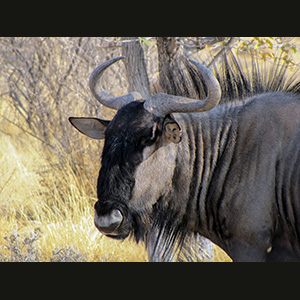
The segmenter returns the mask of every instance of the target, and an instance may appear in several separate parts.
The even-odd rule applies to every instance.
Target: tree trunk
[[[165,93],[172,94],[176,94],[177,90],[175,81],[174,82],[177,64],[175,59],[174,61],[173,59],[175,53],[173,53],[174,49],[175,48],[171,45],[175,43],[175,38],[163,37],[157,37],[156,40],[158,55],[159,82],[162,89]]]
[[[156,41],[158,53],[159,81],[160,88],[159,92],[180,96],[192,98],[204,99],[206,96],[205,89],[200,78],[199,78],[197,70],[191,65],[187,61],[185,57],[179,52],[175,42],[175,37],[157,37]]]
[[[181,64],[184,60],[178,51],[175,42],[175,37],[157,37],[156,39],[158,54],[159,80],[159,84],[163,92],[169,94],[180,96],[190,97],[189,75],[184,64]]]
[[[125,64],[126,74],[129,85],[128,92],[132,92],[134,91],[139,92],[142,96],[144,100],[151,96],[150,87],[144,56],[144,52],[140,44],[140,43],[136,37],[124,37],[124,40],[122,44],[122,55],[126,56],[125,61],[124,59]],[[125,41],[126,40],[130,40],[129,42]]]

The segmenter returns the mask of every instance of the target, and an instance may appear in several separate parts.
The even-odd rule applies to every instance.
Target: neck
[[[180,146],[178,164],[179,183],[175,184],[180,186],[181,194],[181,201],[185,203],[183,218],[187,224],[187,231],[192,231],[197,232],[213,240],[212,232],[217,231],[215,227],[218,222],[214,219],[219,216],[214,216],[213,211],[217,211],[213,208],[218,206],[222,195],[222,188],[229,168],[231,163],[231,156],[235,143],[236,126],[230,110],[226,110],[224,118],[224,113],[220,109],[216,109],[207,113],[197,114],[188,114],[179,116],[185,125],[186,130],[186,134]],[[222,117],[219,116],[222,112]]]

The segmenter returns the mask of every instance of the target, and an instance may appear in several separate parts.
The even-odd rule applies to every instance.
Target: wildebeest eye
[[[148,146],[152,145],[155,141],[158,134],[157,128],[157,124],[156,124],[151,128],[151,132],[150,130],[148,136],[144,136],[141,140],[141,143],[146,146]]]
[[[152,145],[155,141],[155,136],[154,138],[152,137],[143,137],[141,141],[142,145],[147,146],[148,146]]]

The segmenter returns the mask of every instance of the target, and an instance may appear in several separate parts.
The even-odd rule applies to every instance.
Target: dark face
[[[98,200],[95,205],[95,213],[94,222],[99,231],[110,237],[118,239],[124,239],[132,232],[137,240],[144,236],[146,224],[150,220],[145,217],[155,202],[160,196],[165,187],[170,185],[170,180],[175,162],[174,145],[181,141],[181,129],[177,122],[169,115],[165,117],[158,117],[144,109],[142,101],[133,101],[119,110],[112,121],[106,121],[95,118],[69,118],[72,125],[82,133],[96,139],[105,139],[102,157],[102,163],[98,178],[97,191]]]
[[[105,132],[105,142],[102,155],[102,165],[99,173],[97,189],[98,200],[95,205],[95,224],[99,230],[111,237],[123,239],[127,237],[131,231],[141,227],[138,223],[139,219],[128,207],[128,202],[130,201],[135,182],[134,176],[136,168],[145,158],[143,154],[145,148],[154,145],[162,134],[163,119],[155,116],[147,111],[143,107],[143,103],[135,101],[129,104],[119,110],[114,118],[109,124]],[[115,223],[115,227],[111,225],[106,234],[104,227],[108,225],[101,226],[97,221],[97,216],[101,218],[107,216],[108,219],[113,210],[116,217],[112,217],[113,220],[107,220],[108,223]]]

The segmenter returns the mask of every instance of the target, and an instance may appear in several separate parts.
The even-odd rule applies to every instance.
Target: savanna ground
[[[0,38],[0,63],[1,67],[0,78],[0,261],[147,261],[147,254],[142,243],[138,245],[133,241],[127,240],[121,242],[110,239],[100,234],[93,224],[94,204],[96,200],[96,182],[100,164],[100,153],[103,142],[88,139],[74,130],[66,119],[70,116],[96,116],[110,119],[115,113],[100,106],[92,97],[87,86],[88,76],[97,65],[108,58],[122,54],[119,46],[112,47],[107,40],[98,38]],[[107,91],[115,95],[126,93],[126,78],[124,74],[124,68],[121,63],[108,71],[104,79],[104,85]],[[157,68],[154,62],[156,58],[154,43],[150,44],[143,45],[150,74],[156,74]],[[214,261],[231,261],[220,248],[214,247]],[[207,47],[207,51],[214,50]]]

